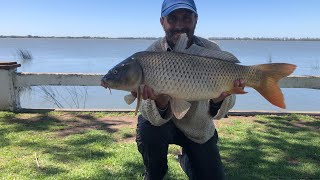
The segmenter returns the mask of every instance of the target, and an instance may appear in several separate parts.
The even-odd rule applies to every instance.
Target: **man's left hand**
[[[212,98],[212,102],[216,104],[222,101],[227,97],[231,95],[230,93],[224,92],[218,97],[213,99]],[[243,90],[245,86],[245,83],[243,79],[239,79],[235,81],[234,84],[234,88]]]

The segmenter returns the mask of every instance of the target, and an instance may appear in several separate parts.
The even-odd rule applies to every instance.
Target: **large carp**
[[[190,105],[187,101],[195,101],[211,99],[218,97],[223,92],[227,92],[231,94],[243,94],[247,92],[234,88],[234,81],[238,79],[243,79],[246,85],[255,89],[266,99],[272,104],[281,108],[285,108],[284,97],[278,85],[279,80],[289,75],[295,70],[296,66],[291,64],[281,63],[276,63],[247,66],[241,65],[218,59],[193,55],[181,53],[167,52],[149,52],[145,51],[136,53],[126,59],[111,69],[102,79],[101,84],[106,88],[130,91],[136,91],[138,100],[137,104],[136,113],[140,105],[141,97],[141,85],[146,85],[152,88],[156,95],[161,94],[165,94],[171,97],[170,102],[171,108],[176,118],[181,119],[189,109]],[[128,104],[132,103],[134,99],[128,100],[131,98],[125,97]]]

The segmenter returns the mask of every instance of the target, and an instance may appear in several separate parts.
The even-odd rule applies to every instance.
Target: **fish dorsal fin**
[[[181,34],[175,46],[174,47],[174,52],[184,52],[186,50],[188,41],[188,38],[186,33],[182,34]]]
[[[171,109],[174,115],[177,119],[182,119],[188,111],[190,109],[191,105],[192,104],[184,100],[176,99],[171,99],[170,101]]]
[[[131,94],[129,94],[125,96],[124,97],[125,102],[129,105],[133,103],[135,101],[136,97]]]
[[[223,61],[236,63],[240,63],[240,61],[231,53],[226,51],[209,49],[204,47],[202,47],[196,44],[192,44],[187,50],[188,40],[189,40],[187,34],[185,33],[183,34],[181,34],[173,50],[174,52],[178,52],[183,53],[194,55],[205,57],[218,59]]]
[[[142,89],[144,85],[140,85],[137,89],[137,105],[135,111],[135,115],[137,115],[137,113],[140,107],[142,98]]]
[[[201,56],[218,59],[223,61],[236,63],[240,63],[240,61],[231,53],[226,51],[218,50],[207,49],[203,47],[199,46],[195,44],[192,44],[185,53],[192,54],[196,55]]]

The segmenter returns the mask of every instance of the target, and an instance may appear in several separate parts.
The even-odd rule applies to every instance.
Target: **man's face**
[[[161,25],[162,25],[166,35],[167,42],[168,42],[170,46],[174,46],[178,40],[180,35],[184,33],[186,33],[189,39],[193,38],[195,28],[197,23],[197,19],[198,19],[197,15],[191,11],[186,9],[177,9],[169,14],[168,16],[160,18]]]

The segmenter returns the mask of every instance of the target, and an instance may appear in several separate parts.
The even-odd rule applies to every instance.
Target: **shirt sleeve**
[[[219,110],[218,109],[218,113],[213,117],[217,120],[218,120],[225,117],[229,110],[234,106],[236,98],[236,95],[232,94],[234,95],[231,95],[224,99],[222,104]]]
[[[164,124],[169,121],[172,117],[172,115],[173,117],[170,106],[162,116],[161,115],[158,108],[153,100],[147,99],[149,100],[143,100],[142,103],[140,110],[141,113],[143,117],[149,121],[152,125],[156,126],[160,126]]]
[[[156,126],[160,126],[164,124],[170,120],[173,116],[170,106],[165,112],[161,112],[160,114],[159,110],[156,105],[154,100],[147,99],[149,100],[142,100],[140,109],[141,115],[153,125]],[[146,51],[157,51],[155,52],[163,51],[164,48],[162,43],[163,41],[163,39],[161,38],[156,41],[147,48]]]

